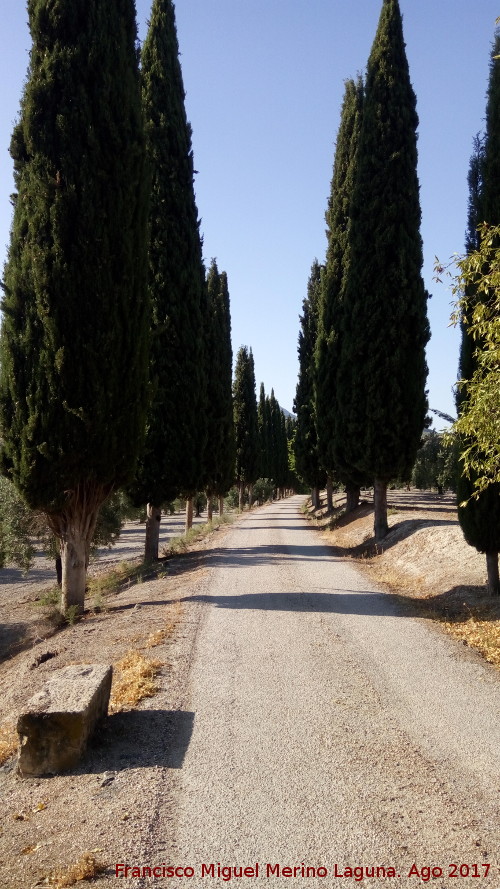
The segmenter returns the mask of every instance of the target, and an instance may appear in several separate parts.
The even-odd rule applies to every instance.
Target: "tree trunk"
[[[207,499],[207,521],[208,523],[212,522],[213,516],[213,509],[212,498],[211,494],[208,490],[206,493]]]
[[[221,495],[219,497],[219,514],[221,517],[224,513],[224,497],[225,496]]]
[[[90,483],[79,485],[68,494],[65,508],[59,513],[46,515],[47,521],[58,542],[61,559],[61,580],[62,584],[61,611],[64,615],[69,607],[76,606],[78,611],[83,613],[86,583],[86,573],[89,561],[90,547],[101,505],[112,492],[112,487],[105,487]]]
[[[493,596],[500,595],[500,582],[499,575],[498,552],[494,551],[490,551],[486,553],[487,575],[487,585],[488,593]]]
[[[145,543],[145,553],[144,557],[146,562],[158,561],[159,541],[161,517],[161,507],[148,503],[147,508]]]
[[[253,508],[252,507],[253,497],[253,485],[251,482],[248,487],[248,489],[249,509]]]
[[[332,480],[328,475],[327,480],[326,490],[327,502],[327,506],[328,512],[333,512],[333,485]]]
[[[244,486],[243,482],[240,482],[238,487],[239,489],[239,511],[242,512],[243,510],[244,487]]]
[[[313,509],[315,510],[319,509],[319,490],[316,486],[311,489],[311,498]]]
[[[61,587],[62,585],[62,562],[60,552],[55,559],[55,568],[58,586]]]
[[[193,497],[188,497],[186,501],[186,513],[185,530],[186,535],[192,527],[193,523]]]
[[[374,535],[376,541],[382,540],[387,534],[389,530],[387,515],[387,481],[375,478],[374,489]]]
[[[64,615],[70,606],[76,606],[81,614],[84,609],[84,603],[86,583],[86,555],[87,547],[85,538],[73,529],[66,532],[65,538],[60,540],[60,545],[62,568],[62,587],[61,610]]]
[[[346,485],[346,512],[348,513],[356,509],[359,504],[360,494],[360,486]]]

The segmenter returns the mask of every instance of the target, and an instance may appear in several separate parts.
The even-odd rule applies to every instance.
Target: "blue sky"
[[[345,79],[365,70],[381,7],[381,0],[228,0],[177,0],[176,13],[188,117],[192,123],[197,195],[206,262],[216,256],[219,268],[227,270],[231,297],[234,353],[243,343],[253,348],[258,386],[262,379],[268,392],[273,387],[281,405],[291,410],[296,387],[299,316],[313,259],[324,260],[326,244],[324,215],[329,191],[335,143]],[[467,173],[473,137],[483,127],[491,45],[500,4],[495,0],[400,0],[411,78],[416,93],[419,118],[419,155],[425,283],[432,296],[428,306],[432,335],[428,348],[430,405],[451,414],[454,410],[452,387],[457,373],[458,333],[449,327],[451,294],[448,286],[433,282],[434,256],[443,261],[463,248],[467,206]],[[7,150],[26,72],[30,42],[23,0],[3,0],[0,74],[0,260],[3,266],[11,219],[12,164]],[[151,0],[136,0],[140,36],[144,38]]]

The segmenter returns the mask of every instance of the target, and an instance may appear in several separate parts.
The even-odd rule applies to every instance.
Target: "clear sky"
[[[345,80],[365,70],[381,7],[379,0],[177,0],[176,13],[188,117],[192,123],[197,199],[207,265],[213,256],[228,274],[231,299],[234,353],[243,343],[253,348],[257,382],[274,391],[281,405],[291,411],[296,387],[299,316],[313,259],[324,260],[326,248],[324,215],[330,186],[334,150]],[[400,0],[411,78],[416,93],[419,118],[419,155],[425,283],[433,296],[428,305],[432,336],[428,349],[430,407],[454,413],[452,387],[457,374],[458,332],[449,328],[450,288],[433,282],[434,256],[443,261],[463,248],[467,208],[467,174],[473,136],[483,128],[491,46],[500,5],[499,0]],[[24,0],[2,0],[2,52],[0,56],[0,261],[3,266],[11,219],[12,166],[8,148],[26,72],[30,41]],[[144,39],[151,0],[137,0],[139,34]]]

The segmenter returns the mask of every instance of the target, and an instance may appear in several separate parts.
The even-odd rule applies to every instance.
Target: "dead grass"
[[[48,885],[55,887],[55,889],[65,889],[76,884],[78,882],[94,880],[98,876],[106,871],[107,867],[104,863],[98,861],[94,853],[86,851],[78,861],[63,870],[59,870],[55,872],[48,877]]]
[[[109,712],[114,713],[133,708],[144,698],[153,696],[158,692],[159,687],[154,680],[164,664],[160,661],[148,659],[137,650],[131,650],[115,665],[114,676],[110,699]]]
[[[12,756],[16,753],[18,745],[18,736],[14,724],[10,722],[0,726],[0,766],[4,764]]]
[[[172,636],[183,611],[182,603],[177,602],[170,608],[172,609],[164,626],[154,632],[150,633],[146,640],[144,647],[148,649],[155,647],[163,643]]]
[[[162,549],[162,555],[167,558],[176,555],[187,552],[192,545],[205,538],[213,532],[217,530],[222,526],[233,523],[236,518],[232,515],[224,514],[221,516],[214,516],[211,522],[191,527],[184,536],[172,537]]]
[[[494,600],[489,597],[485,597],[471,601],[471,597],[467,595],[467,588],[464,592],[465,599],[459,612],[454,615],[454,619],[450,620],[448,615],[443,615],[443,622],[447,631],[472,647],[480,651],[488,662],[500,667],[500,601],[498,597]],[[468,613],[468,617],[463,617],[464,613]]]

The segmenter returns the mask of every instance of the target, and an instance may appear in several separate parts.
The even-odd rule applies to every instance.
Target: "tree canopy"
[[[43,510],[60,541],[63,560],[63,605],[83,606],[88,551],[100,504],[116,486],[128,480],[133,472],[144,432],[149,338],[149,304],[145,287],[148,180],[145,171],[144,135],[136,43],[137,39],[134,0],[57,0],[30,0],[28,7],[32,42],[28,74],[11,143],[16,190],[13,224],[3,284],[0,391],[1,467],[32,508]]]
[[[383,537],[388,531],[386,493],[388,479],[409,476],[419,446],[427,412],[425,347],[430,335],[426,309],[427,296],[421,274],[422,254],[416,136],[418,121],[415,96],[410,80],[398,0],[384,0],[377,31],[368,62],[355,179],[352,192],[349,270],[344,299],[342,343],[338,380],[342,409],[343,450],[348,463],[375,479],[375,537]]]

